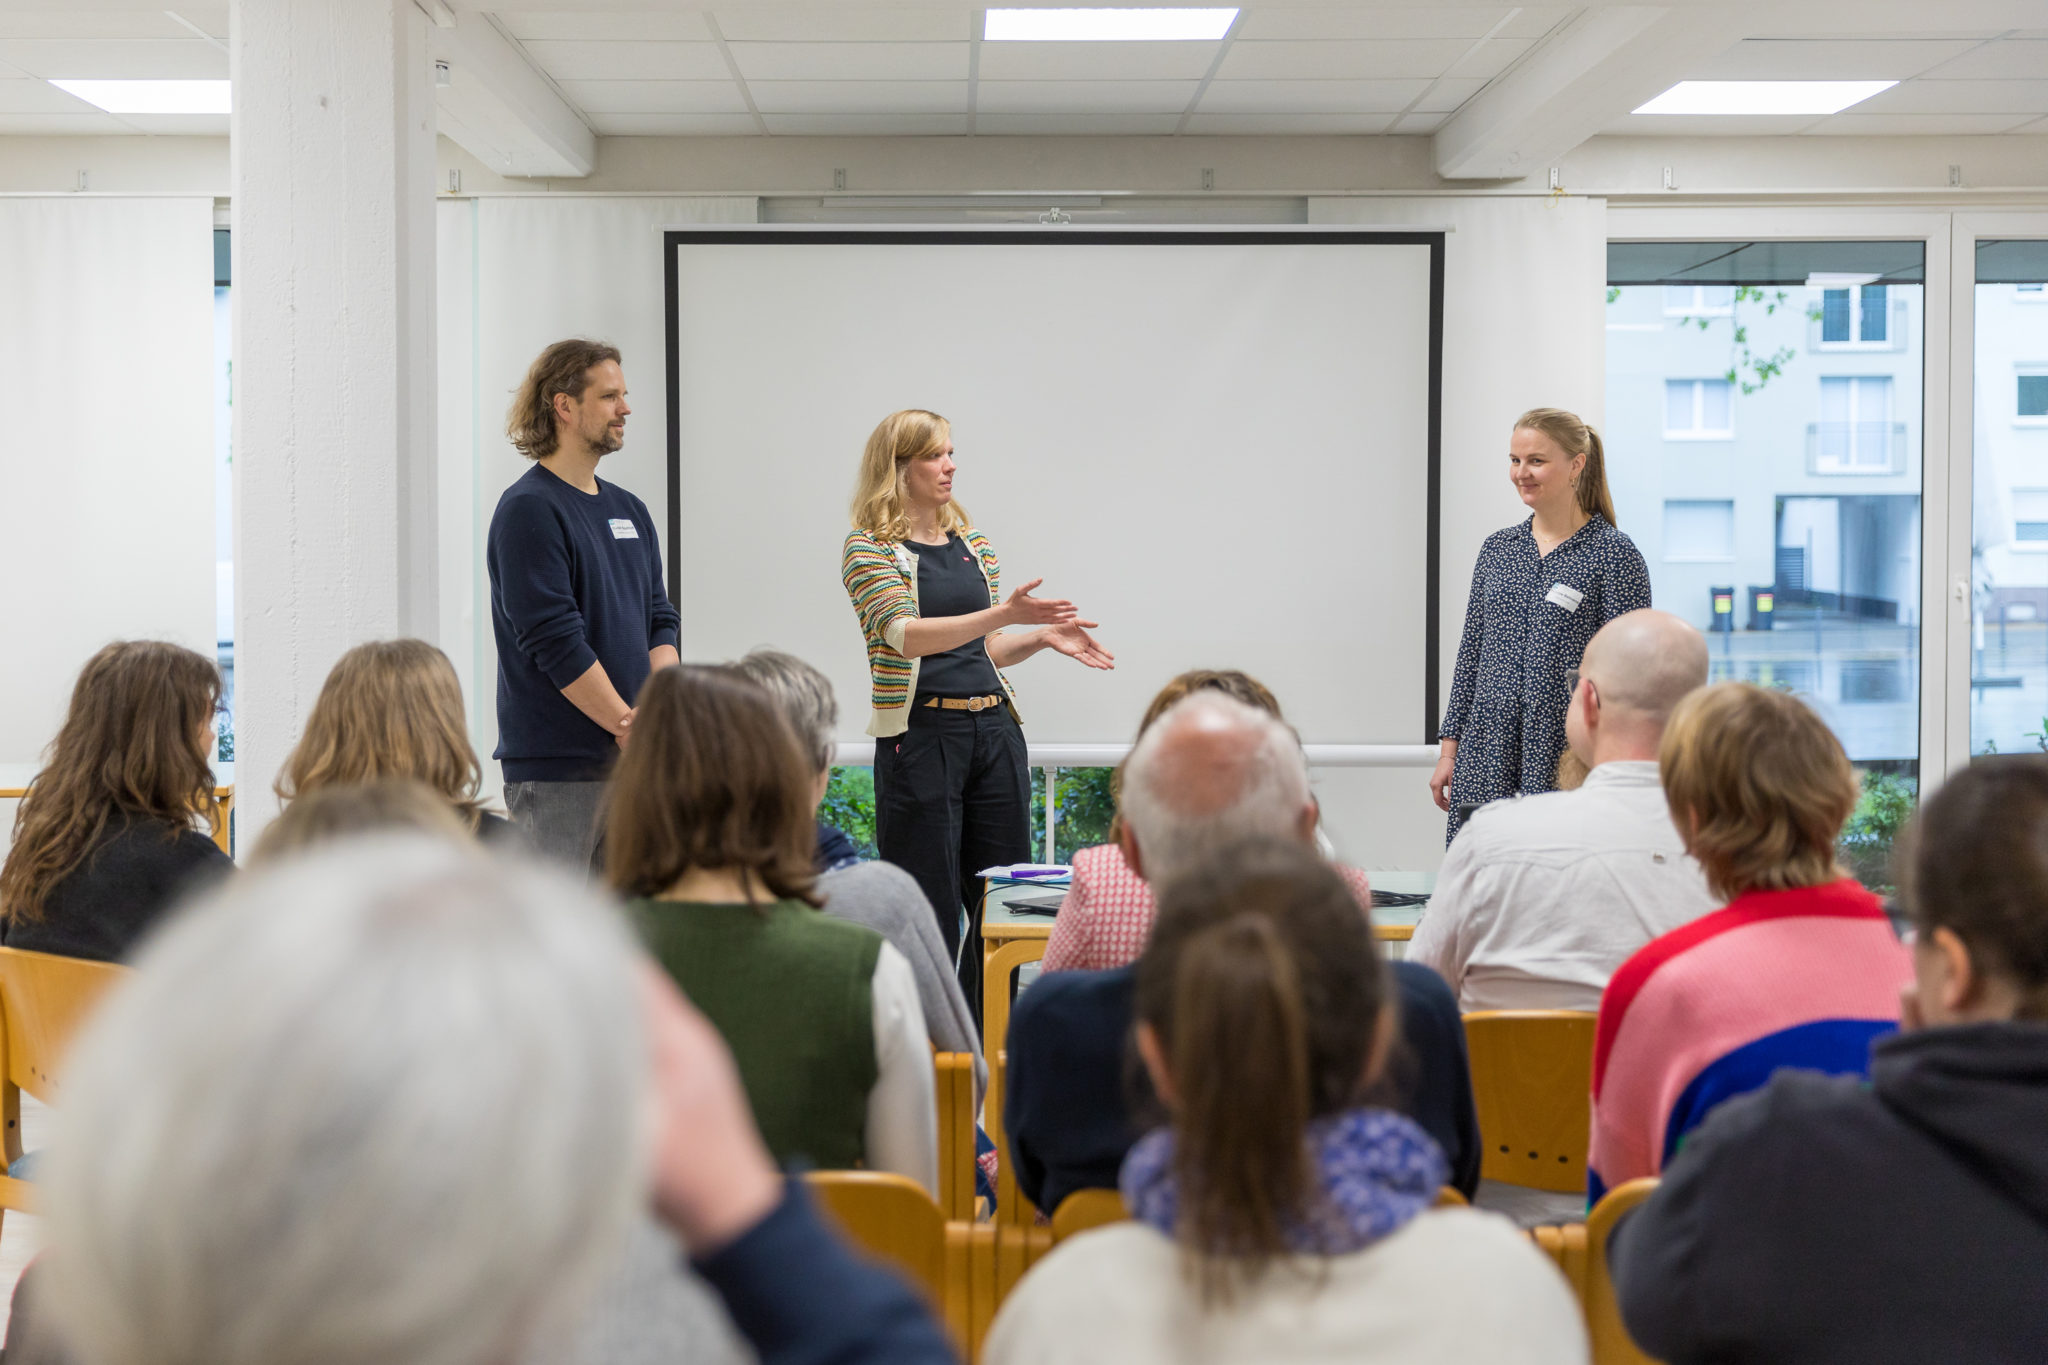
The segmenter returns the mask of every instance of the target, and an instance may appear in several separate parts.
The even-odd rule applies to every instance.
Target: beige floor
[[[4,1333],[15,1285],[23,1269],[39,1250],[41,1238],[41,1225],[38,1217],[8,1212],[0,1222],[0,1333]],[[52,1118],[51,1110],[24,1094],[21,1101],[24,1151],[37,1151],[46,1141]]]

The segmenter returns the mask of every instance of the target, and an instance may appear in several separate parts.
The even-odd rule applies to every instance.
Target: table
[[[215,793],[220,806],[213,831],[213,840],[224,852],[231,853],[232,814],[235,792],[232,763],[216,765],[215,774],[218,784]],[[23,798],[39,769],[38,765],[0,764],[0,800],[19,800]]]

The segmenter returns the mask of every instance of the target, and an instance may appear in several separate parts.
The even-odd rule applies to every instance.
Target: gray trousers
[[[506,783],[503,794],[509,816],[534,851],[547,860],[586,874],[600,869],[593,869],[593,856],[601,841],[599,823],[606,784],[599,781],[531,781]]]

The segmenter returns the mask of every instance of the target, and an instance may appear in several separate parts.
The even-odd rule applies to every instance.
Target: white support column
[[[269,789],[330,666],[345,649],[372,638],[437,634],[435,527],[434,106],[425,17],[411,0],[235,0],[230,13],[234,246],[237,784],[242,848],[276,811]]]

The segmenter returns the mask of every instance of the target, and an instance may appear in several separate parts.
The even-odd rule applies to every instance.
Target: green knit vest
[[[630,908],[646,945],[696,1006],[706,1014],[731,1047],[756,1120],[771,1153],[780,1162],[800,1162],[826,1171],[863,1165],[866,1106],[878,1076],[870,984],[884,938],[871,929],[826,917],[805,904],[787,899],[759,907],[644,900],[633,900]]]

